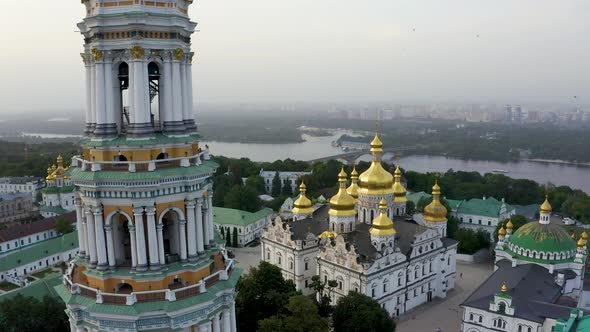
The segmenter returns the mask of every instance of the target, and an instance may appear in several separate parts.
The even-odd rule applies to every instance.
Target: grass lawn
[[[0,284],[0,290],[7,291],[8,291],[19,288],[19,287],[13,284],[7,282],[3,282],[1,283]]]

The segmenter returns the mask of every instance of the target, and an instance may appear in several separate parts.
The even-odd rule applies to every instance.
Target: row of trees
[[[0,331],[13,332],[29,331],[50,332],[66,331],[70,329],[67,315],[64,313],[65,305],[60,301],[54,298],[46,296],[40,301],[32,297],[26,297],[19,294],[14,297],[0,302]]]
[[[253,331],[272,332],[276,331],[291,332],[325,332],[330,331],[330,324],[334,332],[373,331],[395,331],[395,325],[386,311],[374,300],[357,292],[353,292],[339,300],[335,306],[330,306],[330,295],[336,284],[334,280],[323,284],[316,275],[310,285],[318,295],[305,296],[296,291],[294,284],[290,281],[283,280],[280,268],[266,262],[261,262],[258,266],[252,267],[248,273],[242,275],[237,285],[236,308],[238,331]]]
[[[232,230],[231,232],[229,227],[221,227],[220,233],[223,238],[226,242],[226,247],[234,247],[234,248],[238,247],[238,232],[236,227],[233,227],[233,233]]]

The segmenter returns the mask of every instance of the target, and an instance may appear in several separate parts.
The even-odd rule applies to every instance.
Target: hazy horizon
[[[199,23],[191,46],[196,53],[193,74],[196,103],[205,104],[313,104],[330,103],[347,104],[410,103],[554,103],[562,105],[588,105],[590,101],[590,65],[586,62],[590,57],[590,21],[590,3],[583,0],[560,1],[508,0],[477,2],[467,0],[425,1],[374,0],[369,3],[346,0],[310,1],[232,0],[218,1],[205,0],[193,3],[190,12],[192,20]],[[3,57],[0,67],[4,76],[1,85],[2,113],[21,111],[81,110],[84,106],[84,70],[79,55],[82,49],[82,38],[75,24],[83,19],[84,7],[76,1],[58,2],[0,2],[0,26],[5,31]]]

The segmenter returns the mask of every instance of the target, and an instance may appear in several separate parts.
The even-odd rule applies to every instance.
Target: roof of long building
[[[235,225],[246,226],[254,223],[262,219],[267,217],[273,213],[273,210],[269,208],[264,208],[256,212],[251,212],[235,209],[226,208],[218,207],[213,208],[214,219],[214,223],[228,225]]]
[[[47,218],[37,221],[20,225],[15,226],[0,230],[0,242],[4,242],[9,241],[23,237],[55,228],[56,223],[58,219],[63,218],[68,221],[72,223],[76,223],[76,213],[77,212],[73,211],[59,216]]]
[[[39,242],[40,243],[0,258],[0,271],[6,271],[11,270],[20,266],[34,262],[49,256],[55,255],[63,252],[77,248],[79,246],[78,241],[77,231],[73,231],[62,236],[45,241]]]

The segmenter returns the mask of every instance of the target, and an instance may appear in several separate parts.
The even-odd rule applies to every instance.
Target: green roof
[[[451,210],[456,211],[458,210],[461,205],[464,201],[465,200],[461,200],[447,199],[445,197],[446,202],[448,203]]]
[[[218,224],[231,225],[237,225],[246,226],[254,223],[261,219],[265,218],[272,214],[273,210],[269,208],[265,208],[261,210],[254,213],[249,212],[235,209],[224,208],[220,207],[214,207],[213,211],[214,215],[214,223]]]
[[[504,204],[508,212],[515,209],[508,204],[491,197],[484,199],[472,199],[465,201],[459,205],[457,212],[458,213],[475,215],[491,217],[498,217],[500,213],[501,208]]]
[[[202,164],[197,166],[168,168],[152,171],[139,172],[117,171],[98,171],[94,172],[90,171],[83,171],[77,167],[70,167],[72,179],[78,181],[127,181],[150,180],[157,180],[171,176],[191,176],[214,173],[219,165],[214,160],[207,160],[202,162]]]
[[[0,302],[6,300],[13,298],[19,294],[28,297],[33,297],[40,300],[45,296],[49,296],[59,298],[54,288],[56,286],[61,284],[63,279],[62,273],[55,273],[48,275],[47,277],[33,282],[26,287],[16,289],[12,291],[0,295]]]
[[[412,193],[407,195],[407,199],[410,201],[414,202],[415,205],[417,205],[420,200],[424,197],[432,198],[431,197],[433,196],[423,191],[420,192],[418,192]]]
[[[546,224],[542,224],[538,222],[529,222],[518,229],[509,237],[508,242],[522,248],[540,252],[563,252],[576,250],[576,242],[572,240],[566,230],[559,225],[552,223]]]
[[[59,215],[69,212],[70,211],[66,210],[60,206],[47,206],[43,205],[39,207],[39,211],[42,212],[48,212],[55,213]]]
[[[111,140],[105,140],[93,141],[92,139],[86,138],[82,139],[81,142],[82,145],[92,148],[102,147],[119,146],[148,146],[172,143],[191,143],[200,138],[200,135],[194,134],[189,136],[181,137],[173,137],[167,136],[161,133],[154,133],[154,136],[152,138],[144,139],[130,139],[126,136],[120,136]]]
[[[131,306],[124,305],[96,304],[95,299],[76,294],[71,294],[67,288],[61,284],[55,287],[56,291],[65,303],[71,306],[79,305],[85,307],[85,312],[111,314],[137,316],[143,313],[158,311],[172,312],[180,310],[209,301],[214,301],[217,297],[217,293],[230,288],[234,288],[240,276],[242,269],[238,268],[234,268],[230,275],[228,280],[219,281],[207,288],[207,292],[202,294],[175,301],[163,301],[143,302],[137,303]]]
[[[35,245],[0,258],[0,271],[7,271],[23,265],[37,261],[51,255],[53,255],[74,249],[79,247],[78,241],[77,230],[59,237],[44,241],[37,245]]]
[[[72,185],[68,186],[59,187],[55,186],[48,186],[42,189],[42,192],[45,193],[62,193],[60,192],[66,193],[73,192],[74,190],[74,186]]]

